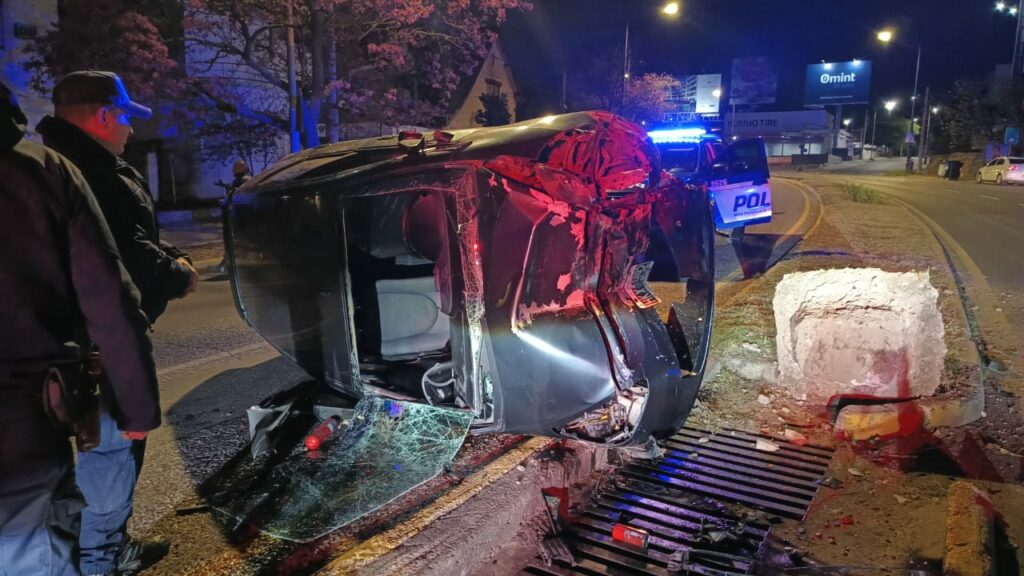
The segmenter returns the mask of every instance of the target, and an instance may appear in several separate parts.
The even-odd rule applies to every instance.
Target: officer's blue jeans
[[[75,485],[70,441],[49,420],[43,411],[40,387],[0,381],[0,576],[77,576],[78,572],[77,540],[82,497]]]
[[[85,498],[86,506],[82,513],[80,541],[81,553],[80,569],[84,575],[111,573],[115,568],[118,553],[127,536],[127,523],[132,514],[134,490],[143,461],[145,441],[133,441],[125,439],[108,411],[104,409],[101,414],[101,438],[99,446],[88,452],[79,452],[76,473],[78,484]]]

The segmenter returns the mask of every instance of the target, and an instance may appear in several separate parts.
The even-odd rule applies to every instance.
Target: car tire
[[[1001,185],[1003,184],[1003,180],[1001,172],[1000,174],[997,174],[995,182],[997,185]]]
[[[981,183],[983,183],[982,173],[979,170],[976,175],[976,182],[980,184]]]

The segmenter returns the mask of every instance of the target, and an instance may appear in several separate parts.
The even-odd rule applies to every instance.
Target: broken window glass
[[[236,518],[241,524],[253,524],[265,533],[279,538],[303,542],[315,539],[362,517],[437,475],[454,457],[468,433],[472,415],[466,412],[370,396],[359,400],[351,423],[336,437],[324,444],[321,450],[308,452],[301,442],[289,455],[241,493],[236,489],[226,490],[209,498],[212,508]]]

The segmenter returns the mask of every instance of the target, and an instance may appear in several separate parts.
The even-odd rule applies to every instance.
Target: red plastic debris
[[[642,529],[628,526],[617,522],[613,527],[612,534],[614,540],[642,548],[647,548],[649,541],[649,535],[647,531]]]
[[[845,515],[840,518],[840,523],[845,526],[851,525],[855,522],[854,521],[851,515]]]

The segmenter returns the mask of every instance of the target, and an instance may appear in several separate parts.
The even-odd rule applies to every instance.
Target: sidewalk
[[[224,256],[223,238],[221,224],[212,222],[200,222],[178,227],[160,229],[161,238],[189,254],[197,270],[202,274],[218,274],[217,268]]]
[[[945,553],[946,492],[955,475],[998,481],[985,486],[996,494],[995,509],[1007,523],[1003,552],[1024,566],[1024,521],[1005,495],[1017,486],[1000,483],[1020,481],[1022,460],[1014,430],[1019,430],[1020,416],[1003,401],[983,412],[983,371],[970,335],[955,279],[939,244],[926,226],[901,206],[882,197],[881,203],[855,203],[835,184],[808,172],[784,175],[821,198],[823,215],[792,252],[758,278],[723,285],[718,291],[711,362],[689,425],[713,430],[728,427],[760,431],[781,438],[836,446],[837,452],[830,471],[831,477],[803,522],[783,522],[775,532],[784,545],[822,565],[856,565],[907,569],[909,559],[940,561]],[[922,433],[888,439],[875,435],[860,442],[838,440],[826,411],[786,392],[778,373],[774,300],[776,288],[787,274],[850,268],[877,268],[887,272],[928,272],[928,281],[937,290],[947,352],[938,393],[929,401],[944,408],[926,407]],[[902,432],[901,410],[880,408]]]

